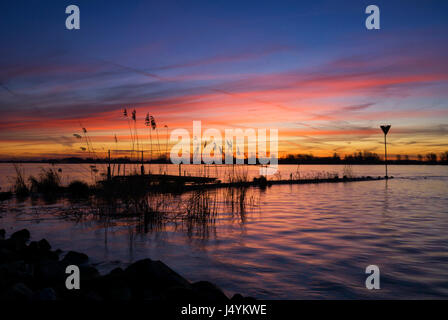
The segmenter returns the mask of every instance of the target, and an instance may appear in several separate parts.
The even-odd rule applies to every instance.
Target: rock
[[[241,294],[237,293],[238,294],[234,294],[232,298],[230,299],[231,303],[252,303],[258,301],[254,298],[250,297],[243,297]]]
[[[167,266],[162,261],[153,261],[150,259],[145,259],[136,262],[127,267],[125,271],[127,279],[128,279],[133,287],[141,288],[146,287],[157,291],[176,286],[177,287],[183,287],[191,290],[191,286],[189,282]]]
[[[52,288],[44,288],[35,293],[34,298],[35,300],[42,301],[53,301],[57,300],[57,296],[55,290]]]
[[[49,244],[45,244],[46,240],[42,244],[41,241],[37,242],[33,241],[26,247],[19,252],[21,256],[26,262],[31,263],[43,260],[55,260],[55,261],[59,260],[58,255],[54,252],[48,250]]]
[[[42,239],[37,243],[39,248],[40,249],[46,251],[52,250],[51,249],[51,245],[49,243],[46,239]]]
[[[29,230],[24,229],[14,233],[8,240],[0,239],[0,300],[36,300],[40,301],[57,300],[122,300],[157,300],[166,299],[170,301],[223,302],[229,302],[228,297],[215,285],[206,281],[200,281],[192,284],[162,262],[149,259],[140,260],[130,265],[124,270],[120,268],[113,269],[108,275],[101,276],[96,268],[88,264],[89,258],[86,254],[70,251],[59,262],[59,251],[51,251],[51,246],[46,239],[31,242],[27,245],[30,238]],[[75,265],[80,268],[81,280],[81,290],[66,290],[65,281],[68,276],[65,272],[67,265]],[[232,301],[242,301],[247,302],[252,300],[237,294],[232,297]],[[0,237],[4,238],[5,231],[0,229]],[[35,293],[31,288],[38,289]]]
[[[117,300],[124,301],[128,301],[132,300],[132,292],[130,288],[125,286],[119,286],[111,289],[106,296],[108,298],[107,299],[116,301]]]
[[[78,266],[87,263],[89,258],[88,257],[86,254],[73,251],[69,251],[65,256],[62,261],[62,263],[69,265],[76,265]]]
[[[65,272],[66,266],[58,261],[51,261],[43,260],[45,261],[40,261],[36,263],[35,268],[35,276],[37,281],[44,286],[52,285],[63,286],[65,285],[65,281],[67,276],[68,276]]]
[[[38,243],[36,241],[32,241],[28,246],[28,249],[35,251],[38,250]]]
[[[11,261],[0,265],[0,285],[3,287],[10,285],[16,282],[20,282],[31,279],[33,275],[33,270],[31,265],[25,264],[25,262],[21,260],[16,261]]]
[[[125,272],[120,268],[116,268],[108,274],[104,276],[99,276],[93,279],[85,284],[81,282],[81,286],[87,289],[87,291],[94,291],[106,299],[113,300],[131,300],[133,295],[131,289],[125,276]],[[83,271],[81,269],[81,281],[85,278]]]
[[[12,234],[10,238],[6,240],[0,241],[0,247],[7,248],[13,251],[16,251],[21,250],[26,247],[26,243],[29,239],[30,238],[30,234],[28,230],[24,229],[23,229]]]
[[[244,299],[242,295],[238,293],[236,294],[234,294],[231,299],[231,302],[242,302]]]
[[[91,266],[80,266],[80,272],[81,282],[84,281],[89,281],[98,278],[100,275],[98,271],[95,267]]]
[[[21,240],[23,239],[14,238],[16,239],[10,238],[5,240],[0,241],[0,248],[5,248],[12,251],[18,251],[23,250],[26,246],[26,241]]]
[[[110,271],[109,275],[114,276],[124,276],[124,270],[122,268],[118,267],[116,268],[111,271]]]
[[[200,302],[201,300],[201,296],[196,292],[198,291],[193,290],[190,288],[174,286],[166,289],[162,292],[161,296],[163,300],[179,302],[183,302],[187,301],[194,302]]]
[[[142,299],[145,301],[149,301],[160,300],[160,294],[156,294],[154,291],[149,288],[144,288],[143,291],[142,295]]]
[[[101,295],[94,291],[90,291],[85,295],[85,299],[89,301],[101,301],[105,300],[101,297]]]
[[[15,254],[10,250],[6,248],[1,248],[0,246],[0,264],[2,264],[9,261],[16,260],[16,256],[18,256]]]
[[[24,242],[28,241],[30,238],[30,233],[27,229],[23,229],[21,230],[16,232],[12,234],[10,238],[16,240],[22,240]]]
[[[227,296],[215,285],[207,281],[198,281],[200,282],[193,283],[192,286],[199,294],[202,298],[201,301],[223,302],[227,301],[229,300]]]
[[[26,301],[32,300],[34,294],[32,290],[25,285],[24,283],[20,282],[12,286],[10,290],[9,289],[9,293],[11,300],[28,300]]]

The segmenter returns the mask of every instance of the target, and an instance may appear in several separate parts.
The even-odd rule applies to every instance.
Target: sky
[[[193,120],[201,120],[203,128],[274,128],[278,129],[280,156],[292,153],[311,154],[321,156],[367,151],[382,154],[384,146],[380,124],[392,124],[388,137],[389,153],[414,156],[431,152],[440,153],[448,150],[448,1],[317,1],[254,1],[250,0],[178,1],[4,0],[0,5],[0,159],[39,159],[73,156],[86,156],[82,140],[73,137],[85,128],[97,152],[128,148],[131,140],[129,126],[121,110],[136,110],[138,131],[142,144],[149,148],[148,130],[144,125],[144,117],[148,112],[156,118],[160,143],[164,145],[167,133],[176,128],[191,129]],[[380,8],[380,30],[367,30],[365,8],[373,3]],[[80,7],[80,30],[67,30],[65,7],[72,4]]]

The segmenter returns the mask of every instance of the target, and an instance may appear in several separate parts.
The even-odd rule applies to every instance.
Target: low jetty
[[[249,181],[227,182],[223,183],[219,181],[211,183],[203,184],[196,184],[184,186],[184,192],[194,190],[200,189],[227,188],[250,187],[266,187],[274,185],[288,185],[309,184],[332,183],[347,183],[352,182],[371,181],[375,181],[393,179],[393,176],[385,177],[379,177],[363,176],[361,177],[345,177],[341,178],[337,177],[331,178],[298,179],[276,180],[268,180],[263,177],[259,178],[254,178],[254,181]]]
[[[126,183],[128,179],[132,179],[136,177],[149,183],[155,182],[162,183],[167,183],[190,184],[197,184],[212,183],[218,180],[216,179],[218,178],[210,177],[186,176],[182,176],[162,174],[148,174],[144,175],[139,175],[119,176],[115,176],[110,179],[114,181],[120,183]]]
[[[91,195],[106,196],[128,195],[133,196],[137,195],[142,196],[148,193],[169,194],[179,194],[196,190],[204,190],[222,188],[240,188],[255,187],[264,188],[276,185],[291,185],[308,184],[331,183],[342,183],[385,180],[392,179],[392,176],[377,177],[365,176],[357,177],[345,176],[341,178],[337,175],[324,177],[299,179],[295,179],[291,173],[290,179],[275,179],[269,180],[264,176],[256,177],[250,180],[244,177],[237,177],[229,181],[223,182],[214,177],[191,176],[185,175],[147,174],[140,175],[136,174],[124,176],[113,176],[97,182],[94,186],[90,186],[81,181],[73,181],[66,186],[62,186],[60,182],[60,178],[53,170],[49,170],[37,180],[33,177],[30,187],[23,183],[13,187],[14,192],[0,192],[0,201],[10,200],[14,195],[19,198],[23,198],[29,196],[59,197],[64,196],[71,198],[85,198]]]
[[[125,301],[141,301],[145,300],[168,301],[216,302],[221,303],[245,303],[255,300],[236,294],[230,299],[215,285],[207,281],[191,282],[181,276],[162,262],[149,259],[143,259],[131,264],[125,269],[117,268],[105,275],[100,275],[97,269],[89,262],[89,258],[86,254],[70,251],[64,254],[61,250],[52,250],[48,240],[30,241],[30,231],[23,229],[12,234],[9,238],[5,240],[5,230],[0,230],[0,301],[12,300],[17,301],[45,301],[49,300],[104,301],[114,300]],[[80,273],[80,289],[67,289],[66,281],[70,274],[65,272],[68,265],[75,265],[79,267]]]

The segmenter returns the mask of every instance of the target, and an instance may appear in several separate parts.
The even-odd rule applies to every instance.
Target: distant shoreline
[[[281,165],[384,165],[385,161],[348,161],[342,160],[338,161],[312,160],[304,160],[299,162],[295,162],[279,159],[278,164]],[[60,160],[55,160],[50,160],[0,160],[0,164],[27,164],[25,163],[41,164],[108,164],[108,160],[100,159],[96,160],[90,159],[82,159],[74,161]],[[435,162],[412,160],[388,160],[386,164],[391,165],[442,165],[440,166],[448,165],[448,162],[441,162],[439,161]],[[142,163],[138,161],[111,161],[111,164],[135,164],[139,165]],[[153,161],[144,161],[143,164],[173,164],[169,162],[155,160]],[[218,164],[222,166],[226,165],[231,166],[231,164],[224,164]],[[246,163],[243,165],[250,165]],[[198,165],[196,164],[189,164],[192,165]],[[235,165],[241,165],[240,163]],[[181,164],[184,165],[189,165],[187,164]]]

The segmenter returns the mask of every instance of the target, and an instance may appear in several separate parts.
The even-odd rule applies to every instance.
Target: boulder
[[[47,249],[50,247],[45,242],[41,243],[41,241],[38,242],[32,241],[28,246],[24,248],[19,252],[21,256],[26,262],[31,263],[36,262],[42,260],[55,260],[55,261],[59,260],[58,254]]]
[[[201,302],[201,296],[198,294],[199,293],[191,288],[189,288],[181,286],[173,286],[164,290],[160,295],[163,300],[178,302]]]
[[[127,267],[125,271],[126,276],[132,287],[143,288],[149,288],[158,291],[171,287],[180,287],[192,289],[189,282],[167,266],[162,261],[154,261],[150,259],[145,259],[136,262]]]
[[[11,261],[0,265],[0,284],[3,286],[13,283],[21,281],[29,280],[33,275],[33,271],[32,267],[21,260],[16,261]]]
[[[195,291],[197,291],[201,298],[201,301],[216,302],[225,302],[229,300],[227,296],[215,285],[210,282],[206,281],[198,281],[200,282],[193,283],[192,286],[193,287]]]
[[[5,240],[0,241],[0,248],[5,248],[12,251],[18,251],[23,250],[26,246],[26,241],[23,240],[18,238],[12,239],[14,238],[10,238]]]
[[[106,299],[115,300],[132,300],[132,292],[128,284],[124,271],[120,268],[116,268],[108,274],[103,276],[99,276],[99,274],[96,278],[92,278],[86,283],[81,283],[82,288],[86,289],[88,291],[94,291]],[[83,269],[81,269],[81,281],[85,278]]]
[[[90,281],[99,277],[100,277],[100,275],[98,271],[95,267],[91,266],[88,266],[82,265],[78,268],[80,269],[81,284],[83,280],[84,281]]]
[[[12,234],[10,238],[16,240],[20,240],[24,242],[28,241],[30,238],[30,233],[27,229],[23,229],[21,230],[16,232]]]
[[[90,301],[101,301],[105,300],[103,298],[98,292],[94,291],[90,291],[84,296],[85,300]]]
[[[58,261],[50,261],[44,260],[36,263],[35,266],[35,275],[36,281],[45,286],[52,285],[62,286],[65,285],[65,281],[67,276],[66,272],[65,274],[66,266]]]
[[[35,293],[33,298],[34,300],[43,301],[53,301],[57,300],[57,295],[54,289],[52,288],[44,288]]]
[[[0,247],[0,264],[10,261],[15,260],[16,256],[12,251],[7,248]]]
[[[124,276],[124,274],[125,274],[123,269],[119,267],[116,268],[110,271],[109,275],[112,276]]]
[[[47,251],[51,250],[51,246],[48,241],[44,238],[37,242],[39,249],[46,251]]]
[[[75,265],[79,266],[88,262],[89,259],[87,255],[83,253],[81,253],[74,251],[69,251],[65,256],[61,262],[67,265]]]
[[[241,294],[237,293],[238,294],[234,294],[231,299],[230,298],[231,303],[243,303],[247,304],[256,302],[257,301],[255,298],[249,297],[243,297]]]
[[[234,294],[230,300],[232,301],[230,302],[243,302],[244,300],[243,296],[241,294],[237,293],[238,294]]]
[[[132,292],[130,288],[126,286],[117,286],[110,289],[105,296],[108,300],[119,301],[128,301],[132,300]]]
[[[7,300],[24,300],[28,301],[32,300],[32,299],[34,295],[33,291],[29,288],[23,283],[19,282],[12,286],[8,292],[9,297],[7,297]]]

